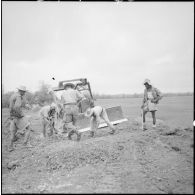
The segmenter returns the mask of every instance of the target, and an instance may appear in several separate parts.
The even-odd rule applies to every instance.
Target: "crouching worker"
[[[105,108],[104,108],[100,106],[96,106],[92,108],[88,108],[85,113],[86,118],[87,117],[88,117],[92,118],[90,120],[90,128],[91,136],[93,137],[95,133],[96,130],[98,129],[101,119],[103,119],[107,125],[108,125],[111,130],[110,134],[114,134],[116,130],[116,129],[111,123],[108,118]]]
[[[14,150],[13,144],[17,139],[17,133],[21,132],[19,133],[25,134],[25,138],[23,144],[25,146],[32,147],[28,141],[30,136],[30,133],[34,130],[32,130],[30,122],[27,116],[26,117],[23,111],[25,109],[30,109],[30,105],[27,102],[25,96],[26,90],[27,92],[26,87],[22,86],[16,89],[18,89],[18,92],[15,93],[11,96],[10,101],[10,106],[9,104],[10,112],[10,127],[11,137],[9,149],[10,152]]]
[[[52,136],[55,132],[57,135],[57,130],[55,128],[55,120],[57,113],[57,105],[54,103],[50,104],[52,105],[47,105],[43,107],[40,111],[40,115],[42,119],[42,131],[44,139],[46,136],[46,134],[50,136]],[[50,132],[47,132],[48,131]]]
[[[145,116],[147,112],[151,112],[153,120],[153,128],[157,127],[156,126],[156,114],[155,116],[157,109],[157,104],[158,104],[160,99],[162,99],[162,94],[157,88],[153,87],[149,79],[145,79],[144,83],[143,83],[145,86],[144,94],[143,103],[141,107],[142,110],[143,108],[142,118],[142,129],[145,130],[147,129],[145,123]]]

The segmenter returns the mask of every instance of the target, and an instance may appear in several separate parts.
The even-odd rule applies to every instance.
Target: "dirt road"
[[[16,146],[16,150],[10,153],[6,149],[9,133],[5,127],[3,127],[2,164],[2,192],[5,193],[193,193],[193,132],[191,128],[181,129],[171,129],[162,122],[158,122],[158,127],[154,130],[149,126],[147,131],[140,130],[140,126],[139,119],[118,125],[118,130],[115,135],[110,135],[108,128],[99,129],[94,138],[90,138],[88,132],[84,133],[80,142],[70,141],[66,138],[61,136],[56,136],[50,139],[42,140],[40,137],[40,128],[38,119],[34,114],[33,119],[35,129],[39,129],[35,133],[31,138],[31,144],[35,147],[31,148],[23,148],[21,145],[22,138],[17,141]]]

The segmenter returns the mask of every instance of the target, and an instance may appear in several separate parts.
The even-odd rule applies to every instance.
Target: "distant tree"
[[[42,81],[40,84],[40,86],[39,90],[34,93],[33,101],[34,103],[38,103],[40,106],[44,106],[43,105],[51,103],[53,100],[52,94],[51,96],[48,92],[49,87],[50,89],[50,85],[46,84]]]
[[[2,94],[2,108],[8,108],[9,106],[10,97],[11,97],[14,92],[12,91],[10,92],[9,92]]]
[[[3,83],[1,87],[3,88],[1,88],[2,90],[1,89],[3,95],[4,93],[4,86]]]
[[[31,105],[35,103],[34,98],[34,93],[32,93],[28,91],[26,94],[26,98],[29,104],[31,104]]]

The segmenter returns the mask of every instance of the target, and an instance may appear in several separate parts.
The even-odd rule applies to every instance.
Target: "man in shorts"
[[[157,104],[158,104],[160,99],[162,98],[162,94],[157,88],[153,87],[149,79],[145,79],[143,84],[145,85],[144,95],[143,102],[143,103],[141,107],[143,110],[143,122],[143,130],[145,130],[147,129],[145,123],[145,116],[147,112],[151,112],[153,120],[153,128],[157,127],[156,126],[156,116],[155,114],[157,110]]]

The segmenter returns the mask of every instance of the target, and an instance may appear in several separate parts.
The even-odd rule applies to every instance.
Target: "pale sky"
[[[87,78],[91,84],[92,91],[102,94],[135,93],[142,93],[144,89],[143,82],[144,78],[149,78],[155,87],[159,88],[163,92],[193,92],[193,60],[194,38],[194,2],[93,2],[24,2],[2,2],[2,81],[5,92],[15,90],[19,85],[24,85],[31,91],[37,90],[41,80],[53,86],[57,86],[58,81],[62,80],[80,78]],[[54,82],[51,77],[56,77]]]

